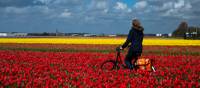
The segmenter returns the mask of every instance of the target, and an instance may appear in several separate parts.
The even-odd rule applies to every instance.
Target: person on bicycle
[[[141,55],[143,46],[142,45],[144,35],[143,30],[144,32],[144,28],[141,25],[139,20],[138,19],[134,19],[133,21],[132,19],[132,26],[130,30],[126,40],[125,42],[121,47],[120,45],[120,49],[122,49],[126,48],[129,44],[130,42],[131,44],[127,54],[125,58],[125,63],[128,67],[128,68],[132,70],[133,69],[135,68],[135,64],[139,56],[140,57]],[[134,59],[134,64],[132,64],[132,60]]]

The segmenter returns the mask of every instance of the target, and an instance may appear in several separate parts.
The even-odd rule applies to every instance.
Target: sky
[[[56,32],[56,28],[59,32],[70,33],[86,33],[103,34],[101,33],[108,34],[127,34],[131,27],[131,19],[139,19],[144,27],[144,33],[172,33],[178,26],[182,21],[186,21],[191,26],[200,26],[200,0],[0,0],[0,32],[25,32],[29,33],[34,32],[34,33],[45,32]]]

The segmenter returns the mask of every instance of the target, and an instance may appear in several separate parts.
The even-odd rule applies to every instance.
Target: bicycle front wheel
[[[153,72],[156,72],[156,70],[154,66],[150,67],[152,68]]]
[[[112,70],[120,68],[118,67],[116,61],[112,60],[108,60],[108,61],[103,62],[101,66],[101,69],[104,70]]]

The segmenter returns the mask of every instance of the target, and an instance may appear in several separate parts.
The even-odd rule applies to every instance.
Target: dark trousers
[[[128,68],[132,70],[133,69],[134,69],[136,61],[137,61],[138,57],[142,56],[141,55],[141,52],[134,51],[132,48],[129,48],[129,50],[125,58],[125,63],[127,67],[128,65]],[[134,60],[133,64],[132,61],[132,60]]]

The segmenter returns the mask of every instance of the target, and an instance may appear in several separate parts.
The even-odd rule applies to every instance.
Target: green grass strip
[[[74,48],[69,49],[53,48],[20,48],[4,47],[0,47],[0,50],[7,50],[22,51],[32,51],[47,52],[95,52],[104,53],[108,53],[115,52],[115,50],[107,50],[91,49],[72,49]],[[185,55],[200,56],[200,52],[188,52],[190,51],[178,52],[174,51],[167,53],[162,52],[164,51],[158,50],[152,50],[148,51],[150,50],[146,51],[144,49],[143,54],[144,55],[154,54],[158,55],[165,56],[170,56]],[[124,54],[124,51],[123,52]]]
[[[0,47],[0,50],[14,50],[29,51],[33,51],[48,52],[96,52],[105,53],[114,52],[114,50],[105,50],[91,49],[83,49],[85,50],[81,49],[67,49],[53,48],[18,48],[4,47]]]

